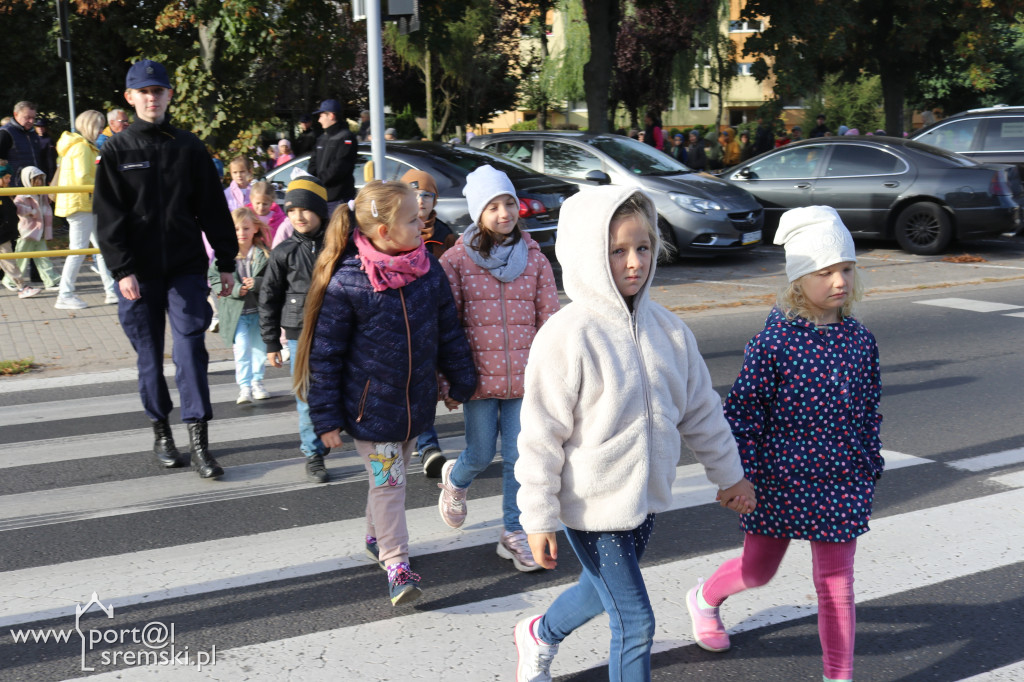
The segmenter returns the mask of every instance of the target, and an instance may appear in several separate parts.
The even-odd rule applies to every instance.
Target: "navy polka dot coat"
[[[759,505],[753,513],[741,517],[741,527],[747,532],[772,537],[831,542],[847,542],[868,531],[875,482],[884,468],[879,434],[882,417],[878,412],[881,391],[878,348],[874,336],[852,317],[835,324],[818,327],[801,317],[789,321],[778,309],[773,309],[763,330],[747,344],[742,369],[726,401],[725,412],[737,440],[746,476],[756,487]]]

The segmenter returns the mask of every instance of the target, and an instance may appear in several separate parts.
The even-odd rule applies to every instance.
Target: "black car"
[[[909,253],[928,255],[942,252],[954,238],[967,239],[1018,231],[1021,224],[1021,205],[1024,195],[1017,167],[1009,165],[982,164],[958,154],[906,139],[876,136],[844,136],[812,139],[789,144],[758,156],[729,169],[722,175],[726,180],[751,192],[766,209],[766,229],[775,229],[780,215],[788,209],[811,205],[834,206],[853,235],[893,238]]]
[[[580,185],[624,185],[647,191],[658,211],[660,232],[680,252],[710,254],[749,250],[761,241],[763,217],[761,207],[751,195],[713,176],[694,171],[669,155],[636,140],[613,134],[595,134],[570,131],[515,131],[474,137],[470,144],[496,153],[528,166],[539,172]]]
[[[579,190],[575,185],[542,175],[511,161],[478,149],[431,142],[389,142],[386,146],[383,179],[398,180],[410,169],[425,171],[433,176],[438,188],[436,211],[439,217],[458,234],[472,223],[467,202],[462,192],[468,174],[477,167],[488,164],[507,174],[518,193],[520,224],[539,244],[546,255],[554,261],[554,247],[559,211],[564,200]],[[305,172],[309,159],[308,155],[293,160],[269,172],[264,179],[273,183],[277,191],[277,202],[283,204],[284,193],[294,171]],[[366,184],[366,164],[372,160],[370,143],[359,144],[359,159],[354,171],[356,189]]]
[[[1024,107],[997,106],[971,110],[954,115],[910,134],[909,139],[958,153],[983,163],[1011,163],[1024,171]]]

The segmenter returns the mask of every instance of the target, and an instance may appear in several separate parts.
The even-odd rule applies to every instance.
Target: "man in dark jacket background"
[[[0,158],[6,159],[12,175],[11,186],[17,187],[21,185],[20,172],[22,168],[29,166],[42,167],[41,154],[39,143],[39,138],[33,127],[36,114],[36,105],[27,101],[22,101],[14,104],[12,121],[0,128]]]
[[[355,197],[355,182],[353,174],[358,154],[358,141],[343,118],[341,104],[336,100],[329,99],[322,102],[316,113],[319,117],[319,122],[324,131],[317,140],[316,146],[312,153],[308,167],[308,172],[320,179],[327,191],[328,220],[339,203],[347,202]]]
[[[170,126],[166,114],[173,92],[164,66],[146,59],[132,65],[126,79],[126,100],[135,108],[137,120],[125,131],[107,140],[96,173],[94,200],[100,249],[119,288],[118,317],[137,354],[140,393],[144,409],[154,426],[154,451],[161,465],[168,468],[186,465],[174,444],[168,420],[172,405],[163,370],[165,314],[170,322],[182,420],[187,424],[191,447],[191,464],[202,478],[218,478],[224,471],[208,451],[207,423],[212,417],[207,371],[209,367],[204,335],[212,319],[206,276],[208,261],[202,238],[204,233],[214,251],[224,293],[231,291],[238,247],[234,228],[220,182],[205,146],[195,135]]]

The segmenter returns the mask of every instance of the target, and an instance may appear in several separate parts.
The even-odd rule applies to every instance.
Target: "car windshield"
[[[630,138],[621,136],[600,136],[587,140],[588,144],[603,152],[627,169],[631,173],[641,176],[661,176],[693,172],[691,169],[668,155],[646,144]]]
[[[538,176],[536,172],[526,167],[507,159],[475,148],[440,145],[430,147],[429,153],[436,161],[443,161],[450,176],[461,176],[461,183],[459,177],[452,177],[454,184],[461,187],[467,174],[483,165],[489,165],[503,172],[512,180],[531,178]]]

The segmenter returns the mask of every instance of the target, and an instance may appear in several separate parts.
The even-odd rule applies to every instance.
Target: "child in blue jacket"
[[[356,226],[344,206],[335,212],[328,227],[324,248],[314,268],[296,360],[295,385],[298,396],[307,400],[315,432],[327,447],[340,447],[342,428],[351,435],[369,476],[366,549],[388,572],[390,600],[395,605],[408,603],[420,597],[419,576],[410,570],[405,505],[406,468],[418,435],[432,423],[438,399],[438,371],[442,372],[450,384],[449,396],[461,402],[470,399],[477,382],[473,359],[460,323],[449,284],[438,262],[429,256],[420,236],[422,225],[414,192],[405,183],[374,181],[361,188],[354,205]]]

